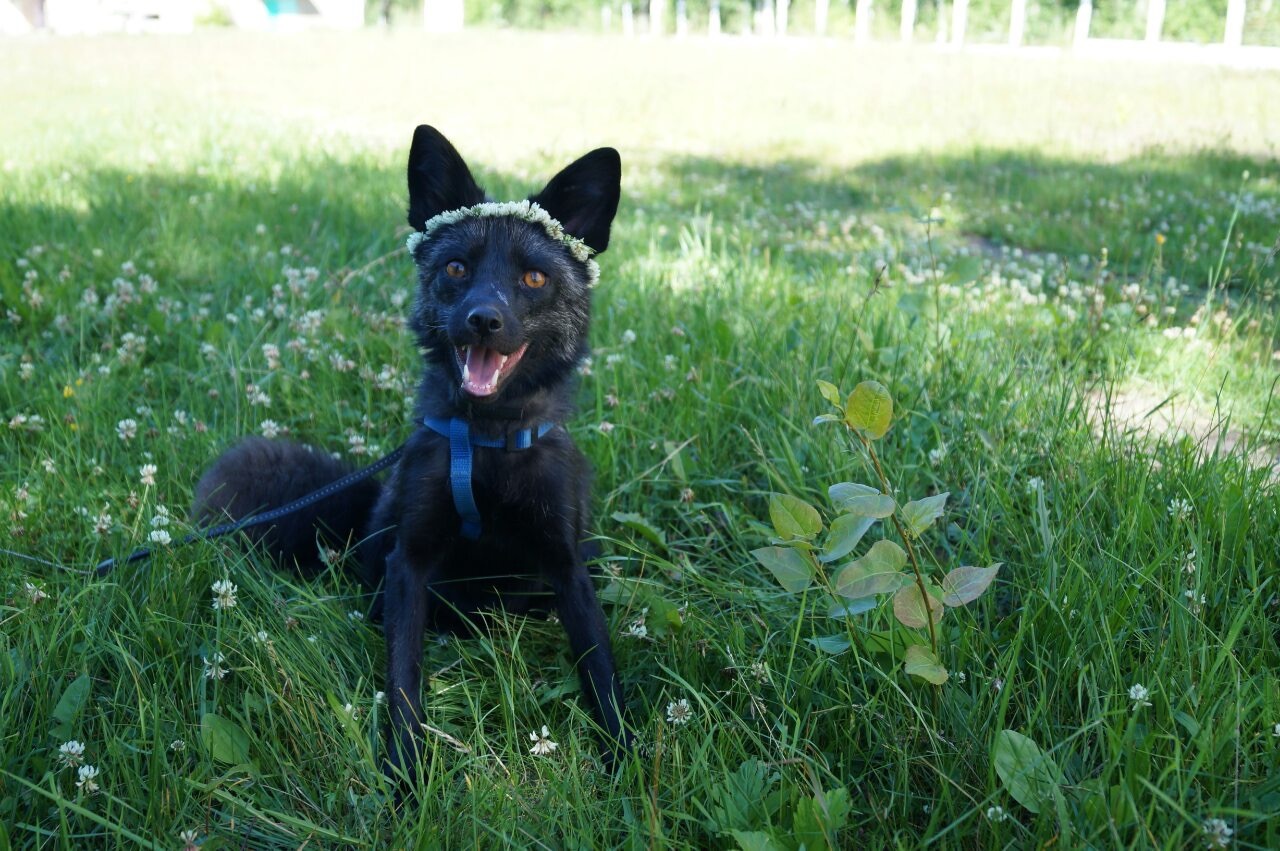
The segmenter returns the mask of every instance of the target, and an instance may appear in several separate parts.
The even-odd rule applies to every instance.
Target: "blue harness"
[[[503,437],[493,438],[471,434],[468,421],[457,417],[449,419],[426,417],[422,422],[424,426],[449,440],[450,454],[450,485],[455,507],[462,521],[461,534],[469,540],[477,540],[481,533],[481,518],[476,504],[472,487],[472,467],[473,447],[497,448],[512,451],[527,449],[556,426],[553,422],[542,423],[535,428],[521,429]]]

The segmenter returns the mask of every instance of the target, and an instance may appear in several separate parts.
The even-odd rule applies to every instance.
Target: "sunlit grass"
[[[1205,820],[1223,818],[1244,848],[1276,846],[1277,758],[1275,409],[1280,176],[1273,157],[1280,78],[1196,69],[1018,60],[818,44],[668,43],[486,33],[448,39],[373,34],[282,39],[216,33],[185,39],[14,43],[0,89],[33,92],[0,118],[0,511],[3,547],[80,569],[168,530],[176,539],[199,471],[237,435],[279,431],[365,462],[404,439],[418,359],[400,321],[413,295],[404,240],[402,160],[413,125],[428,120],[455,140],[497,198],[526,193],[574,156],[603,143],[622,149],[626,193],[597,293],[592,360],[571,430],[595,464],[597,524],[606,552],[603,591],[641,748],[616,780],[600,772],[596,738],[556,624],[499,618],[491,637],[424,648],[433,753],[418,804],[394,814],[378,766],[383,646],[364,599],[340,569],[303,584],[222,543],[173,549],[104,581],[0,555],[0,820],[13,847],[181,847],[180,832],[244,847],[730,846],[803,835],[816,802],[850,798],[846,825],[808,847],[1203,846]],[[765,541],[766,494],[784,490],[823,503],[828,483],[871,479],[835,432],[812,428],[819,377],[847,388],[868,377],[888,385],[900,412],[883,448],[904,494],[953,493],[929,555],[940,563],[1006,564],[990,595],[949,622],[941,638],[952,679],[938,691],[908,680],[892,658],[866,649],[830,655],[807,639],[890,628],[883,610],[840,625],[785,594],[748,554]],[[1031,814],[1009,796],[991,765],[993,735],[1007,727],[1031,736],[1064,770],[1064,810]],[[200,734],[207,712],[245,731],[247,760],[233,764]],[[101,791],[86,795],[57,757],[66,737],[83,742]],[[1193,421],[1186,437],[1134,424],[1167,397]],[[91,683],[72,718],[57,720],[59,700],[81,674]],[[226,577],[238,585],[236,607],[214,611],[210,586]],[[528,734],[547,725],[557,751],[534,756]],[[661,540],[612,517],[639,513]],[[688,723],[668,722],[669,705],[689,701]],[[1134,708],[1131,686],[1149,689],[1151,706]],[[230,674],[204,676],[216,652]]]

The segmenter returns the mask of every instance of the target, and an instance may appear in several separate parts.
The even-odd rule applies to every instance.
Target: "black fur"
[[[388,648],[388,766],[396,773],[407,771],[421,758],[421,648],[426,630],[470,632],[473,614],[500,607],[515,614],[555,609],[564,625],[586,697],[607,737],[606,759],[626,748],[632,740],[623,723],[623,700],[604,619],[585,561],[583,542],[589,531],[590,466],[562,428],[553,429],[526,451],[475,448],[472,482],[484,530],[478,541],[464,538],[449,486],[448,439],[419,427],[381,492],[370,482],[319,504],[318,511],[255,535],[279,560],[315,569],[315,524],[329,527],[331,539],[362,538],[365,579],[384,582],[383,610]],[[494,436],[547,422],[563,423],[572,410],[573,377],[588,348],[591,294],[587,268],[539,225],[509,218],[470,218],[439,229],[415,250],[419,292],[410,324],[424,353],[425,369],[418,391],[417,417],[466,418],[472,431]],[[251,439],[223,455],[197,486],[197,517],[235,516],[267,504],[279,505],[342,475],[346,470],[325,455],[290,444]],[[619,198],[620,161],[616,150],[598,149],[569,165],[532,198],[595,251],[605,250]],[[409,221],[418,231],[436,214],[485,200],[461,156],[439,132],[423,125],[415,131],[408,165]],[[525,344],[527,349],[491,395],[474,395],[464,387],[458,346],[473,346],[512,356]],[[546,285],[532,289],[521,281],[529,269],[545,273]],[[449,263],[457,261],[466,273],[449,275]]]

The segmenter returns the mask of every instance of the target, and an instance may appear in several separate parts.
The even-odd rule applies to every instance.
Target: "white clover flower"
[[[348,611],[348,620],[355,622],[363,621],[365,616],[363,612],[356,610]]]
[[[237,605],[236,595],[238,588],[228,579],[224,578],[215,582],[211,587],[214,596],[212,607],[216,610],[231,609]]]
[[[207,678],[221,680],[229,673],[229,669],[223,668],[222,663],[226,660],[221,652],[215,652],[212,657],[201,657],[204,664],[203,675]]]
[[[1202,832],[1205,836],[1208,848],[1227,848],[1231,843],[1234,830],[1225,820],[1218,818],[1214,818],[1203,821]]]
[[[153,464],[146,464],[140,468],[140,480],[143,485],[150,486],[155,486],[155,476],[157,472],[157,467]]]
[[[1129,698],[1134,701],[1133,710],[1152,705],[1148,699],[1150,695],[1150,691],[1143,684],[1135,684],[1128,690]]]
[[[24,583],[24,590],[31,605],[38,604],[50,596],[40,587],[28,581]]]
[[[106,535],[111,529],[114,522],[110,513],[104,508],[94,519],[94,526],[93,530],[96,535],[101,536]]]
[[[1192,513],[1193,508],[1189,500],[1182,498],[1176,498],[1169,501],[1167,508],[1169,516],[1177,522],[1182,522],[1188,519]]]
[[[179,832],[179,838],[183,843],[183,851],[191,851],[198,848],[196,841],[198,836],[198,831],[194,829],[189,829]]]
[[[988,820],[997,823],[1004,822],[1009,818],[1009,814],[1000,806],[996,805],[988,808],[985,813]]]
[[[629,345],[635,343],[637,339],[637,335],[632,329],[626,329],[622,335],[622,341],[624,345]]]
[[[137,434],[138,424],[135,419],[127,418],[119,421],[116,428],[119,439],[126,442],[135,438]]]
[[[1193,548],[1184,555],[1182,568],[1185,573],[1190,574],[1194,574],[1197,568],[1197,550]]]
[[[628,625],[626,635],[633,638],[642,639],[647,638],[648,634],[647,626],[645,622],[645,617],[642,615]]]
[[[81,765],[78,770],[78,777],[76,785],[80,790],[86,794],[94,794],[100,789],[96,781],[100,773],[98,768],[92,765]]]
[[[1033,476],[1028,478],[1024,486],[1025,494],[1032,496],[1044,490],[1044,483],[1042,478],[1037,476]]]
[[[550,735],[548,727],[543,725],[540,732],[531,732],[528,737],[533,744],[530,750],[531,755],[544,756],[549,755],[558,749],[558,744],[550,739]]]
[[[663,362],[663,366],[666,371],[671,372],[675,371],[678,365],[676,356],[672,354],[668,354],[664,356]]]
[[[169,745],[169,750],[176,753],[179,752],[184,751],[186,747],[186,742],[182,739],[174,739]]]
[[[928,460],[931,466],[937,466],[945,459],[947,452],[945,445],[941,444],[928,452]]]
[[[666,710],[666,718],[668,722],[674,726],[681,726],[687,724],[692,718],[692,709],[688,699],[683,698],[669,703]]]
[[[263,436],[270,439],[278,436],[281,431],[280,426],[273,420],[267,419],[260,422],[260,430]]]
[[[171,521],[171,516],[167,507],[161,504],[156,504],[153,516],[150,522],[152,527],[157,529],[167,527]]]
[[[600,432],[607,435],[613,431],[616,425],[608,421],[601,421],[597,427]]]
[[[71,740],[62,744],[59,748],[59,762],[62,767],[74,767],[81,764],[85,751],[85,745],[77,740]]]
[[[163,546],[168,546],[172,541],[170,533],[164,529],[155,529],[149,533],[149,540],[153,543]]]

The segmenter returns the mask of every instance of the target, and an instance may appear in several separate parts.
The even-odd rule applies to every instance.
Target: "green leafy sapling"
[[[865,453],[878,485],[843,482],[831,485],[827,492],[836,515],[827,526],[817,508],[799,498],[782,493],[770,496],[769,516],[776,536],[771,545],[751,553],[790,594],[806,591],[817,580],[832,597],[828,615],[839,618],[870,611],[884,595],[891,595],[891,609],[898,622],[909,629],[927,630],[928,643],[907,646],[903,659],[905,672],[939,686],[950,676],[938,657],[937,624],[941,622],[947,609],[966,605],[981,596],[991,584],[1002,565],[986,567],[958,566],[937,579],[921,562],[919,541],[943,514],[949,494],[945,492],[899,505],[895,497],[874,444],[887,434],[892,424],[893,401],[886,387],[876,381],[863,381],[846,398],[832,383],[819,381],[819,390],[835,411],[817,416],[814,424],[842,423],[851,437],[851,449]],[[827,567],[852,555],[876,522],[891,526],[897,541],[887,536],[873,542],[862,555],[838,567]]]

